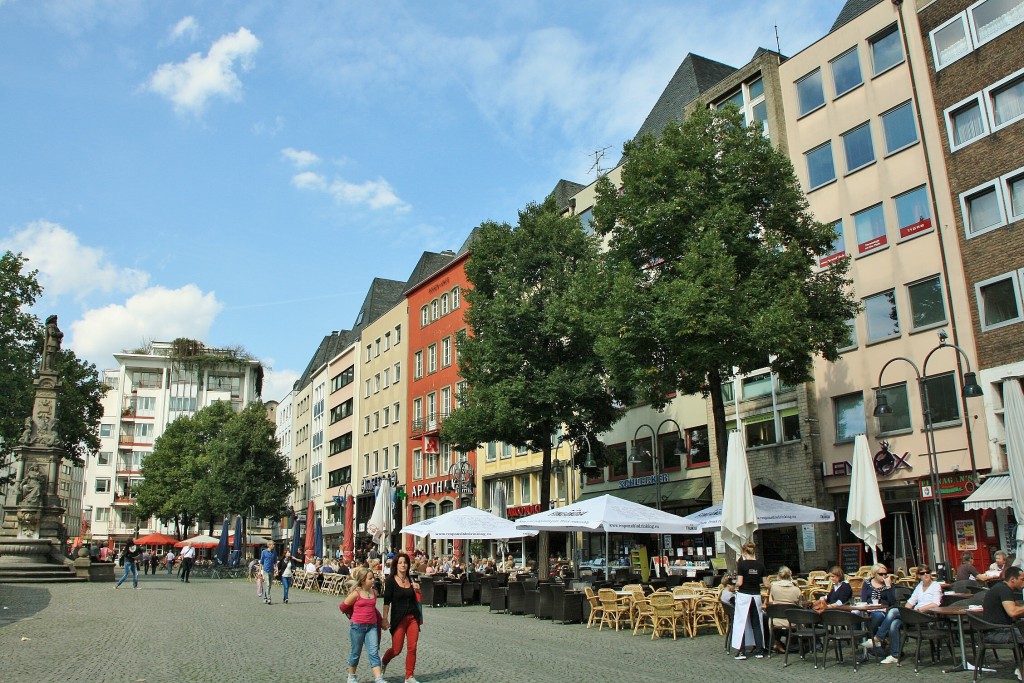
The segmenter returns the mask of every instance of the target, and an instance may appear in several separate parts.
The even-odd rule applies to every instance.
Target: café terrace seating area
[[[419,575],[424,608],[485,608],[496,618],[530,618],[589,629],[596,634],[615,633],[614,637],[685,640],[717,636],[723,640],[723,657],[730,653],[731,606],[722,602],[721,576],[709,576],[698,582],[673,575],[641,582],[640,576],[621,569],[607,582],[600,575],[584,580],[575,579],[540,581],[533,574],[469,574],[465,580],[453,581],[437,576]],[[852,673],[866,666],[878,666],[882,654],[869,655],[862,646],[872,605],[849,605],[820,614],[808,608],[813,601],[826,593],[827,573],[816,571],[793,579],[801,589],[801,604],[766,606],[763,633],[767,634],[766,660],[777,659],[781,666],[799,665],[833,669],[838,664]],[[979,618],[985,587],[944,583],[943,606],[934,613],[914,612],[904,616],[902,657],[897,670],[961,670],[980,659],[989,667],[1004,669],[1015,661],[1010,648],[985,643],[981,634],[990,627]],[[338,594],[344,591],[343,582],[336,581],[320,586],[298,571],[294,587]],[[901,602],[907,601],[916,583],[914,567],[909,573],[897,572],[896,581]],[[846,577],[857,595],[871,568],[865,565]],[[772,649],[779,642],[787,643],[784,650]],[[763,586],[762,596],[767,604],[768,588]],[[778,577],[768,576],[768,585]]]

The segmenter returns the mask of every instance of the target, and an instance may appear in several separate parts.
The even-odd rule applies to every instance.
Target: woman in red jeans
[[[422,609],[418,598],[419,584],[413,582],[409,574],[410,568],[410,558],[404,553],[400,553],[393,557],[391,571],[385,582],[383,596],[383,615],[385,623],[390,622],[390,629],[392,636],[392,645],[384,654],[382,660],[382,668],[385,672],[389,662],[402,651],[403,641],[407,644],[407,650],[405,666],[405,683],[419,683],[414,677],[419,630],[422,624]]]

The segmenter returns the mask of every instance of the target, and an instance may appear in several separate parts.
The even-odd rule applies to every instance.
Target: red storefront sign
[[[859,253],[862,254],[881,248],[887,245],[887,237],[883,235],[862,243],[858,244]]]
[[[827,256],[823,257],[819,260],[819,267],[825,268],[845,258],[846,254],[845,250],[841,250]]]
[[[942,498],[947,499],[965,498],[977,489],[977,485],[970,473],[943,474],[939,478],[939,484]],[[934,498],[931,477],[919,479],[920,492],[922,500],[930,500]]]
[[[507,508],[507,516],[509,519],[513,519],[535,514],[541,512],[541,504],[530,504],[528,505],[512,506]]]
[[[904,239],[931,229],[932,223],[930,218],[926,218],[912,224],[905,226],[900,229],[900,236]]]
[[[423,454],[434,455],[439,454],[439,436],[423,436]]]

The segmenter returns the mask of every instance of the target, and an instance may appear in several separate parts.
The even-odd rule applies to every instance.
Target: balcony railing
[[[414,435],[438,431],[449,415],[449,412],[437,412],[435,413],[428,413],[426,417],[420,418],[413,418],[411,422],[411,432]]]

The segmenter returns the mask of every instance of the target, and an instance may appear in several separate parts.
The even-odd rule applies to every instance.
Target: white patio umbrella
[[[472,507],[463,507],[433,518],[424,520],[404,527],[402,533],[420,537],[429,535],[433,538],[450,539],[472,539],[495,540],[537,535],[537,531],[517,529],[516,523],[502,518],[484,510]]]
[[[756,520],[758,528],[777,528],[829,522],[834,522],[834,513],[830,511],[757,496],[753,496]],[[723,504],[719,503],[703,510],[688,515],[684,518],[699,524],[703,531],[717,531],[721,529]]]
[[[882,502],[872,458],[866,436],[859,433],[855,438],[847,520],[854,535],[862,540],[872,551],[873,562],[877,562],[877,547],[882,545],[880,520],[886,516]]]
[[[1004,418],[1008,466],[1011,494],[1012,509],[1017,521],[1016,542],[1016,562],[1020,563],[1024,555],[1024,395],[1018,378],[1009,378],[1004,381]]]
[[[608,550],[607,533],[624,533],[679,534],[697,534],[701,532],[698,525],[679,516],[607,494],[565,506],[545,511],[519,519],[516,523],[518,528],[527,530],[572,532],[583,531],[605,531],[606,566],[611,566]]]
[[[366,531],[381,550],[386,552],[391,550],[391,534],[393,530],[393,490],[389,479],[384,478],[378,487],[375,503],[372,513],[366,525]]]
[[[751,539],[758,526],[752,488],[742,434],[734,430],[729,436],[725,477],[723,484],[723,495],[721,521],[721,536],[726,545],[739,554],[743,545]]]
[[[499,481],[495,485],[491,513],[499,518],[507,520],[507,492],[504,483]],[[504,561],[508,553],[507,537],[498,541],[497,549],[501,560]]]

